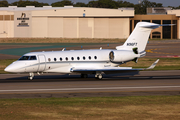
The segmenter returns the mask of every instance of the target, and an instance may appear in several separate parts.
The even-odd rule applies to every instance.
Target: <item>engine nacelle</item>
[[[135,54],[133,51],[127,50],[114,50],[116,51],[111,51],[109,54],[109,58],[111,62],[124,62],[132,60],[135,58],[137,58],[141,56],[139,54]]]

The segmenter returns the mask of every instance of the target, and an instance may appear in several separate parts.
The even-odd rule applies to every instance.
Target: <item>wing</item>
[[[158,63],[159,59],[155,61],[150,67],[146,68],[139,68],[135,69],[137,68],[127,67],[110,67],[96,68],[86,67],[88,68],[84,67],[77,67],[71,68],[71,72],[76,72],[86,74],[96,74],[97,72],[100,73],[104,72],[106,74],[122,73],[134,72],[142,70],[146,70],[153,69],[156,65]]]

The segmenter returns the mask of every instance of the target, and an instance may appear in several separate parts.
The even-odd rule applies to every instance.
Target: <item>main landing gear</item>
[[[96,79],[100,79],[100,81],[103,77],[102,74],[96,74],[95,77]],[[86,74],[81,74],[81,78],[88,78],[88,75]]]
[[[34,73],[29,73],[29,77],[28,78],[29,80],[33,80],[34,76]]]
[[[100,79],[100,81],[103,77],[102,74],[96,74],[95,77],[96,79]]]

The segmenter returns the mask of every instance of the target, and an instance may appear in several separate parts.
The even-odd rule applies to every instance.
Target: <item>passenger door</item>
[[[45,70],[46,64],[46,60],[44,55],[38,55],[39,61],[39,65],[38,72],[43,72]]]

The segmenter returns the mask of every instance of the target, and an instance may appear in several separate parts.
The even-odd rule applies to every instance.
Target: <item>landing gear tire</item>
[[[102,74],[100,74],[96,77],[101,80],[103,78]]]
[[[28,77],[28,80],[33,80],[33,77]]]
[[[103,77],[102,74],[96,74],[95,77],[96,79],[100,79],[100,81]]]
[[[28,78],[29,80],[33,80],[34,74],[35,73],[29,73],[29,77]]]
[[[95,77],[95,79],[99,79],[98,76],[98,74],[96,74]]]
[[[81,78],[88,78],[88,75],[86,74],[81,74]]]

